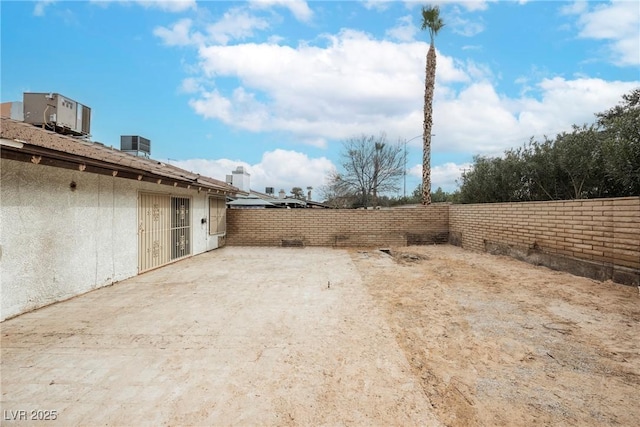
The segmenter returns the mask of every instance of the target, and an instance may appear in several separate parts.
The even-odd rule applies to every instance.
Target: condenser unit
[[[140,136],[134,135],[122,135],[121,138],[121,151],[126,152],[133,155],[144,157],[150,157],[150,140],[146,138]]]
[[[23,93],[23,102],[24,122],[38,126],[42,126],[46,128],[62,134],[68,134],[80,136],[86,136],[90,134],[91,109],[88,107],[58,93]]]

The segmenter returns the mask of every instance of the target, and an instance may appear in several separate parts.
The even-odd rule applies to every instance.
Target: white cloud
[[[215,84],[217,77],[237,79],[238,83],[231,89],[202,90],[192,97],[190,104],[195,112],[207,118],[218,120],[232,127],[257,132],[285,132],[299,142],[323,147],[330,141],[340,140],[363,133],[372,135],[385,130],[391,139],[409,138],[422,132],[422,96],[424,85],[423,69],[427,44],[422,42],[400,43],[374,39],[361,32],[346,30],[336,35],[326,35],[327,45],[322,47],[305,44],[296,47],[250,43],[227,46],[209,46],[199,48],[201,79]],[[592,122],[595,113],[611,107],[638,83],[610,82],[598,79],[578,78],[571,80],[561,78],[527,81],[528,90],[515,97],[507,97],[497,91],[491,69],[485,64],[468,61],[464,63],[438,52],[438,68],[434,106],[434,150],[491,154],[500,154],[507,148],[521,145],[532,136],[553,135],[576,124]]]
[[[638,86],[638,82],[630,82],[608,81],[591,78],[580,78],[572,80],[557,77],[550,79],[544,79],[537,85],[542,94],[541,100],[525,99],[519,100],[520,122],[526,124],[529,117],[533,118],[532,123],[542,123],[549,128],[568,128],[570,124],[592,123],[595,119],[594,114],[605,110],[619,103],[623,94],[630,92],[633,88]],[[545,130],[540,126],[538,130]]]
[[[467,163],[457,164],[455,163],[449,162],[441,165],[433,166],[431,169],[431,175],[432,191],[435,191],[439,186],[446,192],[454,192],[458,187],[457,181],[460,181],[463,172],[471,169],[472,163]],[[419,164],[412,167],[408,170],[408,174],[417,178],[422,179],[422,165]]]
[[[435,4],[446,5],[457,5],[461,6],[468,11],[472,12],[485,10],[489,7],[489,3],[497,1],[498,0],[437,0],[431,3]],[[423,3],[421,0],[415,0],[419,3]]]
[[[46,7],[56,2],[56,0],[41,0],[36,2],[34,7],[33,14],[36,16],[44,16]]]
[[[585,2],[576,2],[571,6],[561,9],[562,13],[579,15],[577,24],[580,29],[578,36],[582,38],[609,41],[605,54],[611,62],[619,66],[635,66],[640,64],[640,8],[636,1],[617,1],[606,4],[599,4],[590,10]]]
[[[244,10],[239,8],[233,8],[226,12],[220,20],[208,26],[207,27],[207,32],[211,40],[217,43],[226,44],[232,40],[240,40],[254,36],[254,30],[264,30],[270,26],[266,20],[251,15]]]
[[[475,22],[468,19],[465,19],[459,16],[452,16],[450,20],[449,24],[453,32],[461,35],[467,37],[472,37],[484,31],[484,24],[480,22]]]
[[[386,35],[390,37],[399,41],[406,42],[413,41],[416,34],[419,30],[413,23],[412,16],[408,15],[402,17],[398,19],[398,24],[394,27],[386,31]]]
[[[247,171],[250,165],[244,161],[225,159],[194,159],[178,160],[168,159],[167,162],[173,165],[192,172],[205,176],[224,181],[227,174],[229,174],[239,166],[243,166]]]
[[[264,193],[265,187],[274,187],[277,193],[282,187],[288,194],[293,187],[298,186],[306,189],[308,185],[316,189],[312,193],[312,198],[318,200],[313,195],[318,195],[319,188],[324,185],[327,173],[335,167],[331,161],[324,157],[316,158],[309,158],[306,154],[289,150],[276,149],[264,153],[260,162],[252,165],[242,161],[226,159],[193,159],[170,162],[175,165],[184,169],[222,180],[238,166],[244,166],[246,171],[250,174],[251,189]]]
[[[465,8],[469,11],[476,11],[485,10],[489,7],[489,3],[497,1],[498,0],[464,0],[460,1],[453,0],[449,1],[446,1],[446,3],[457,3]]]
[[[198,78],[188,77],[183,80],[179,88],[179,93],[184,93],[191,94],[200,92],[204,90]]]
[[[270,44],[278,44],[282,43],[285,39],[284,37],[277,35],[270,35],[267,39],[267,43]]]
[[[494,87],[488,82],[473,83],[456,94],[445,94],[434,101],[434,128],[433,150],[443,152],[468,152],[476,154],[501,155],[505,149],[520,146],[532,136],[541,137],[545,135],[552,137],[562,131],[569,130],[573,124],[591,123],[595,120],[594,113],[603,111],[617,104],[622,95],[638,86],[639,82],[609,82],[599,79],[583,79],[568,80],[559,78],[544,79],[535,85],[536,98],[532,95],[513,98],[499,95]]]
[[[333,163],[325,157],[315,158],[309,158],[306,154],[294,151],[278,149],[264,153],[260,163],[252,167],[257,176],[258,183],[265,183],[260,187],[269,186],[279,187],[289,191],[288,186],[299,186],[303,187],[310,186],[317,188],[324,184],[324,181],[328,171],[334,168]]]
[[[196,0],[151,0],[147,1],[141,0],[134,0],[138,3],[147,8],[155,8],[163,10],[169,12],[181,12],[192,9],[196,9]]]
[[[131,3],[140,5],[146,8],[160,9],[167,12],[178,13],[197,8],[196,0],[91,0],[91,3],[97,4],[105,7],[112,3],[127,4]]]
[[[371,10],[384,11],[388,8],[389,4],[396,0],[363,0],[362,3],[365,8]]]
[[[426,2],[423,0],[404,0],[403,2],[408,10],[428,5],[437,5],[441,7],[450,5],[462,7],[468,11],[472,12],[486,10],[490,3],[498,1],[499,0],[435,0]],[[397,0],[364,0],[360,2],[368,9],[374,9],[378,11],[385,11],[388,7],[388,5]],[[520,4],[524,4],[527,0],[520,0]]]
[[[265,105],[257,102],[253,93],[247,92],[243,87],[238,87],[233,92],[231,98],[226,98],[220,94],[217,90],[202,93],[200,99],[192,99],[189,103],[194,110],[206,118],[215,119],[219,120],[228,125],[251,131],[257,132],[267,130],[279,130],[276,128],[270,128],[269,125],[271,118]]]
[[[467,73],[472,81],[481,81],[491,79],[495,78],[494,77],[493,73],[489,66],[485,64],[479,63],[469,59],[465,63],[464,67]]]
[[[560,8],[560,13],[564,15],[578,15],[583,13],[587,11],[588,5],[586,0],[578,0],[565,5]]]
[[[327,47],[321,47],[304,44],[297,47],[249,43],[230,46],[202,46],[199,51],[203,76],[214,81],[219,77],[234,77],[241,83],[230,93],[203,93],[191,101],[192,107],[203,116],[221,120],[232,126],[259,131],[286,131],[294,134],[302,141],[319,138],[340,139],[364,132],[377,133],[384,130],[395,135],[414,134],[421,129],[421,97],[415,95],[424,91],[422,72],[427,44],[423,42],[400,43],[376,40],[361,32],[346,30],[336,35],[326,35]],[[469,75],[463,70],[464,64],[458,64],[449,57],[440,54],[438,62],[438,81],[442,84],[469,81]]]
[[[450,192],[456,189],[463,173],[471,169],[471,163],[467,163],[457,164],[449,162],[441,165],[434,166],[431,171],[432,189],[434,190],[440,187],[445,191]]]
[[[262,30],[267,29],[269,25],[267,21],[252,15],[242,8],[232,8],[223,14],[219,20],[206,26],[206,35],[193,29],[193,20],[186,18],[177,21],[169,27],[158,26],[153,30],[153,34],[161,39],[165,45],[172,46],[184,46],[191,45],[202,46],[205,42],[224,45],[235,40],[240,40],[251,37],[255,35],[255,30]]]
[[[270,8],[276,6],[287,7],[297,20],[304,22],[309,22],[313,16],[313,11],[309,7],[306,1],[300,0],[251,0],[250,2],[253,7],[260,8]]]
[[[207,118],[217,119],[225,123],[230,124],[232,121],[231,111],[232,109],[232,105],[230,101],[219,94],[217,90],[214,90],[210,92],[202,92],[200,95],[200,99],[190,101],[189,104],[197,113]]]
[[[158,26],[153,30],[153,34],[158,37],[161,38],[165,45],[172,46],[182,46],[191,44],[195,41],[190,33],[192,23],[191,19],[185,18],[176,22],[169,28]]]

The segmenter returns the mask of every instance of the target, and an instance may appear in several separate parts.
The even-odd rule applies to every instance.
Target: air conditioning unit
[[[23,93],[23,104],[24,122],[39,126],[43,126],[58,133],[75,135],[80,136],[86,136],[90,134],[91,109],[88,107],[58,93]]]
[[[121,138],[121,151],[134,155],[142,157],[150,157],[150,140],[146,138],[140,136],[134,135],[122,135]]]

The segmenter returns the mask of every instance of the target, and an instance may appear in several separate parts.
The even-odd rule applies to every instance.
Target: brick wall
[[[601,279],[614,278],[631,273],[632,279],[619,277],[624,281],[636,281],[640,265],[640,197],[542,202],[481,204],[469,205],[451,205],[449,216],[450,241],[467,249],[507,254],[540,264],[567,263],[568,259],[584,261],[581,268],[599,268],[597,274],[581,274]],[[558,269],[567,269],[559,264]]]
[[[404,208],[384,210],[342,210],[320,209],[228,209],[227,214],[227,245],[280,246],[284,245],[327,246],[333,247],[402,246],[412,244],[446,242],[448,237],[449,205],[444,204],[425,207]]]

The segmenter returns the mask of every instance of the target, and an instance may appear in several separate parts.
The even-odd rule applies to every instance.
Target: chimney
[[[285,199],[285,197],[286,193],[285,193],[284,189],[281,189],[279,192],[279,199]]]
[[[235,170],[233,171],[231,175],[226,175],[227,179],[227,182],[243,191],[250,192],[250,175],[243,166],[237,166]],[[228,180],[231,179],[231,182]]]

